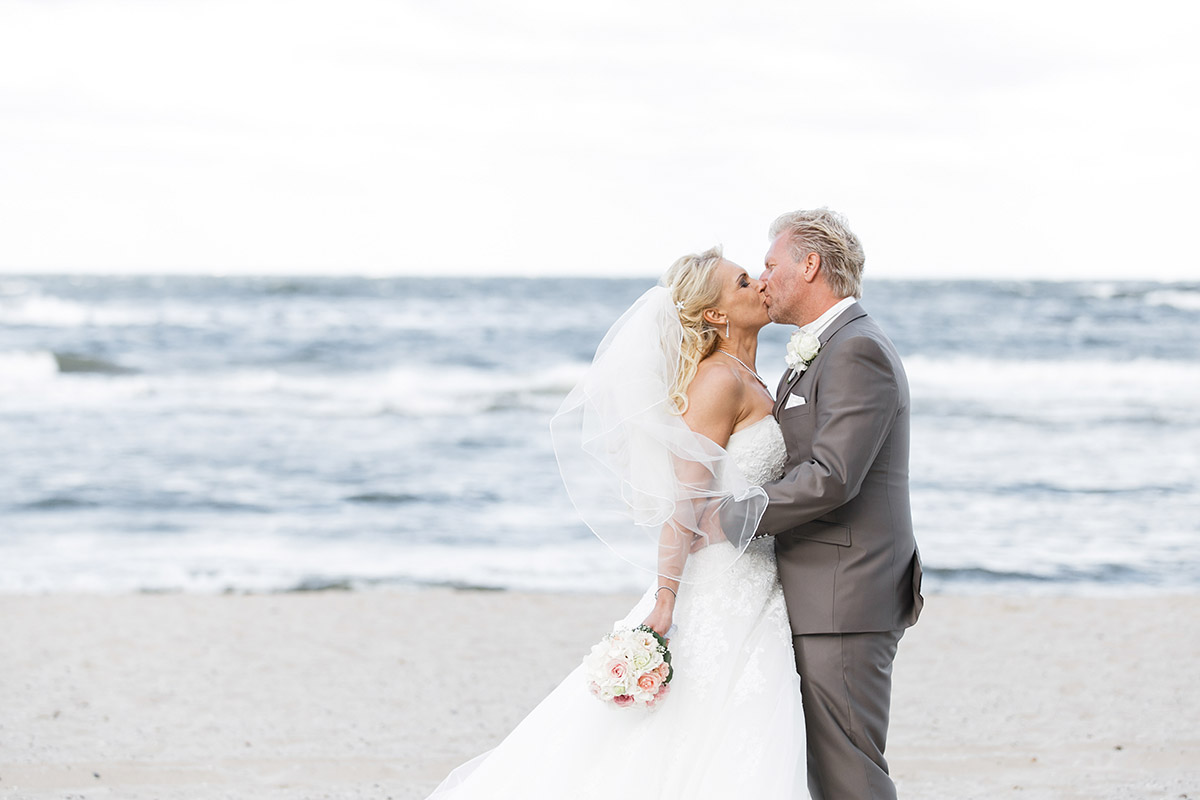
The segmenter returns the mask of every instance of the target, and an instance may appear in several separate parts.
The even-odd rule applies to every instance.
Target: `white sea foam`
[[[1119,362],[1090,359],[1000,359],[959,356],[937,358],[917,354],[905,359],[904,364],[910,380],[935,389],[940,395],[973,394],[1002,386],[1015,386],[1080,388],[1105,386],[1150,385],[1168,388],[1200,388],[1200,363],[1140,358]]]
[[[557,592],[639,592],[653,578],[614,557],[599,541],[591,539],[517,546],[494,542],[450,547],[430,545],[415,546],[364,536],[321,538],[284,535],[268,523],[262,533],[235,535],[214,531],[181,535],[126,534],[119,538],[93,533],[59,533],[50,541],[10,534],[0,545],[0,593],[171,591],[212,593],[230,590],[266,592],[329,587],[364,588],[411,585],[431,585]],[[931,571],[926,588],[962,591],[977,581],[995,592],[1010,583],[1014,591],[1095,592],[1126,590],[1119,573],[1156,567],[1146,559],[1147,547],[1163,544],[1110,536],[1098,544],[1083,531],[1077,544],[1046,537],[1051,532],[1032,526],[1005,538],[973,534],[971,547],[965,549],[959,541],[970,530],[948,533],[920,525],[923,553]],[[1185,572],[1175,580],[1156,584],[1159,591],[1186,590],[1195,576]]]
[[[108,323],[125,316],[112,308],[97,304],[87,304],[37,292],[27,293],[17,293],[16,298],[0,303],[0,322],[5,324],[57,328],[69,328]]]
[[[17,301],[0,304],[0,323],[11,325],[33,325],[51,327],[77,327],[87,323],[91,313],[89,307],[76,302],[55,297],[37,294],[30,296],[23,296]]]
[[[112,375],[60,374],[54,355],[46,351],[0,353],[0,365],[10,379],[0,383],[0,408],[13,410],[89,408],[132,406],[147,412],[185,411],[192,408],[231,413],[297,413],[306,416],[366,416],[385,414],[420,417],[471,416],[506,408],[525,408],[551,412],[587,369],[583,362],[565,362],[538,369],[507,372],[450,365],[400,365],[379,371],[310,374],[266,369],[241,369],[227,372]],[[1121,363],[1081,360],[1001,360],[966,357],[936,358],[916,355],[905,360],[917,411],[936,402],[940,413],[951,413],[956,406],[966,413],[1050,420],[1074,420],[1151,415],[1165,422],[1200,418],[1200,363],[1144,359]]]
[[[140,301],[99,299],[87,303],[35,291],[0,293],[0,323],[49,328],[100,327],[123,328],[165,327],[246,329],[311,328],[332,328],[363,324],[363,308],[331,305],[287,303],[277,298],[267,298],[258,303],[235,303],[191,302],[177,297]]]
[[[3,386],[8,385],[13,389],[23,392],[29,392],[28,384],[52,380],[59,372],[58,364],[52,352],[45,351],[12,351],[0,353],[0,373],[4,380],[0,385],[0,397],[4,394]]]
[[[1200,417],[1200,362],[1136,359],[1118,363],[1096,360],[1004,360],[969,357],[934,358],[914,355],[904,361],[916,405],[936,401],[961,403],[965,413],[979,414],[987,409],[998,415],[1030,419],[1059,420],[1104,419],[1115,416],[1154,415],[1166,421],[1174,419],[1194,420]]]
[[[1084,294],[1097,299],[1107,300],[1117,296],[1121,291],[1116,283],[1108,282],[1087,284],[1084,287]]]
[[[1152,291],[1146,294],[1144,301],[1153,306],[1168,306],[1187,311],[1200,311],[1200,291],[1172,289]]]
[[[588,308],[538,305],[535,310],[504,305],[498,307],[478,297],[466,304],[422,298],[356,298],[355,302],[337,304],[324,297],[299,300],[285,296],[266,296],[253,303],[243,301],[227,304],[171,298],[141,301],[101,299],[85,302],[43,293],[27,283],[11,282],[0,285],[0,324],[54,328],[97,327],[149,327],[220,328],[254,330],[300,329],[331,330],[368,328],[399,333],[458,329],[471,319],[479,326],[502,330],[557,331],[598,321],[587,318]]]
[[[295,374],[275,370],[245,369],[228,372],[124,375],[60,374],[52,352],[0,353],[0,367],[16,379],[0,383],[0,409],[17,410],[122,407],[133,405],[145,411],[172,412],[194,408],[227,412],[268,413],[297,413],[307,416],[368,416],[380,414],[426,417],[475,415],[507,406],[553,410],[586,368],[581,364],[566,363],[526,372],[501,373],[494,370],[449,366],[399,366],[382,371],[341,374]],[[43,384],[32,392],[29,385],[32,381]]]
[[[0,592],[92,592],[163,591],[220,592],[230,589],[249,591],[284,591],[300,588],[344,585],[361,588],[380,585],[449,585],[467,587],[576,592],[636,591],[644,588],[651,578],[610,556],[597,540],[525,547],[496,545],[443,547],[402,545],[368,537],[300,538],[269,533],[237,537],[214,532],[181,536],[125,535],[116,549],[111,537],[85,533],[56,535],[54,548],[48,549],[43,541],[11,535],[0,547]]]
[[[19,296],[36,290],[35,286],[32,282],[18,279],[4,278],[0,278],[0,296]]]

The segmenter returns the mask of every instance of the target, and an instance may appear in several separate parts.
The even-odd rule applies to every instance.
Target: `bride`
[[[564,483],[583,519],[616,553],[655,574],[653,585],[614,629],[632,629],[642,622],[668,637],[675,670],[669,693],[654,710],[609,708],[588,691],[582,665],[570,674],[497,747],[454,770],[431,796],[431,800],[605,798],[626,795],[648,798],[808,798],[804,762],[804,728],[789,625],[771,539],[751,540],[767,499],[759,485],[780,475],[787,454],[779,427],[771,415],[773,397],[754,369],[758,332],[769,322],[761,284],[715,249],[683,257],[613,325],[600,346],[590,369],[550,423]]]

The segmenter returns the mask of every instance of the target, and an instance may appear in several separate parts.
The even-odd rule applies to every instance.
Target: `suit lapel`
[[[868,313],[856,302],[847,308],[833,320],[818,338],[823,349],[826,343],[842,328],[851,321],[864,317]],[[774,416],[778,417],[780,413],[784,408],[787,398],[795,388],[802,376],[808,372],[820,357],[821,353],[819,350],[817,355],[807,369],[798,373],[789,380],[788,377],[791,373],[791,368],[787,369],[781,378],[777,392],[777,397],[773,411]]]
[[[785,370],[780,380],[777,390],[777,397],[773,411],[773,415],[777,417],[783,408],[786,398],[790,393],[796,381],[798,381],[800,373],[790,380],[789,377],[792,371],[790,367]]]

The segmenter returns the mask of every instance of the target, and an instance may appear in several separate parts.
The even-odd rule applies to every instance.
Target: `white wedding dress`
[[[572,672],[494,749],[457,768],[432,794],[429,800],[607,800],[627,796],[657,800],[727,800],[744,797],[765,800],[808,798],[805,770],[805,733],[790,629],[775,560],[773,539],[753,540],[744,555],[726,570],[723,554],[708,551],[732,546],[720,543],[690,555],[683,574],[688,581],[681,585],[673,617],[677,630],[670,643],[675,670],[670,693],[654,711],[613,708],[597,700],[587,689],[581,666]],[[774,417],[767,417],[731,435],[726,450],[749,481],[758,485],[778,477],[787,457],[782,435]],[[613,629],[637,627],[653,609],[656,583]]]

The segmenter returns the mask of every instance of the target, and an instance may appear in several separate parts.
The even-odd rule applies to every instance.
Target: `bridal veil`
[[[691,430],[674,408],[668,394],[679,371],[683,329],[669,289],[659,285],[645,292],[606,333],[587,372],[562,403],[550,424],[554,449],[569,496],[587,526],[618,555],[641,569],[686,582],[683,569],[689,553],[713,547],[706,559],[717,559],[727,568],[737,560],[752,537],[768,500],[764,489],[749,483],[724,449],[706,437]],[[710,577],[721,572],[705,570]]]

